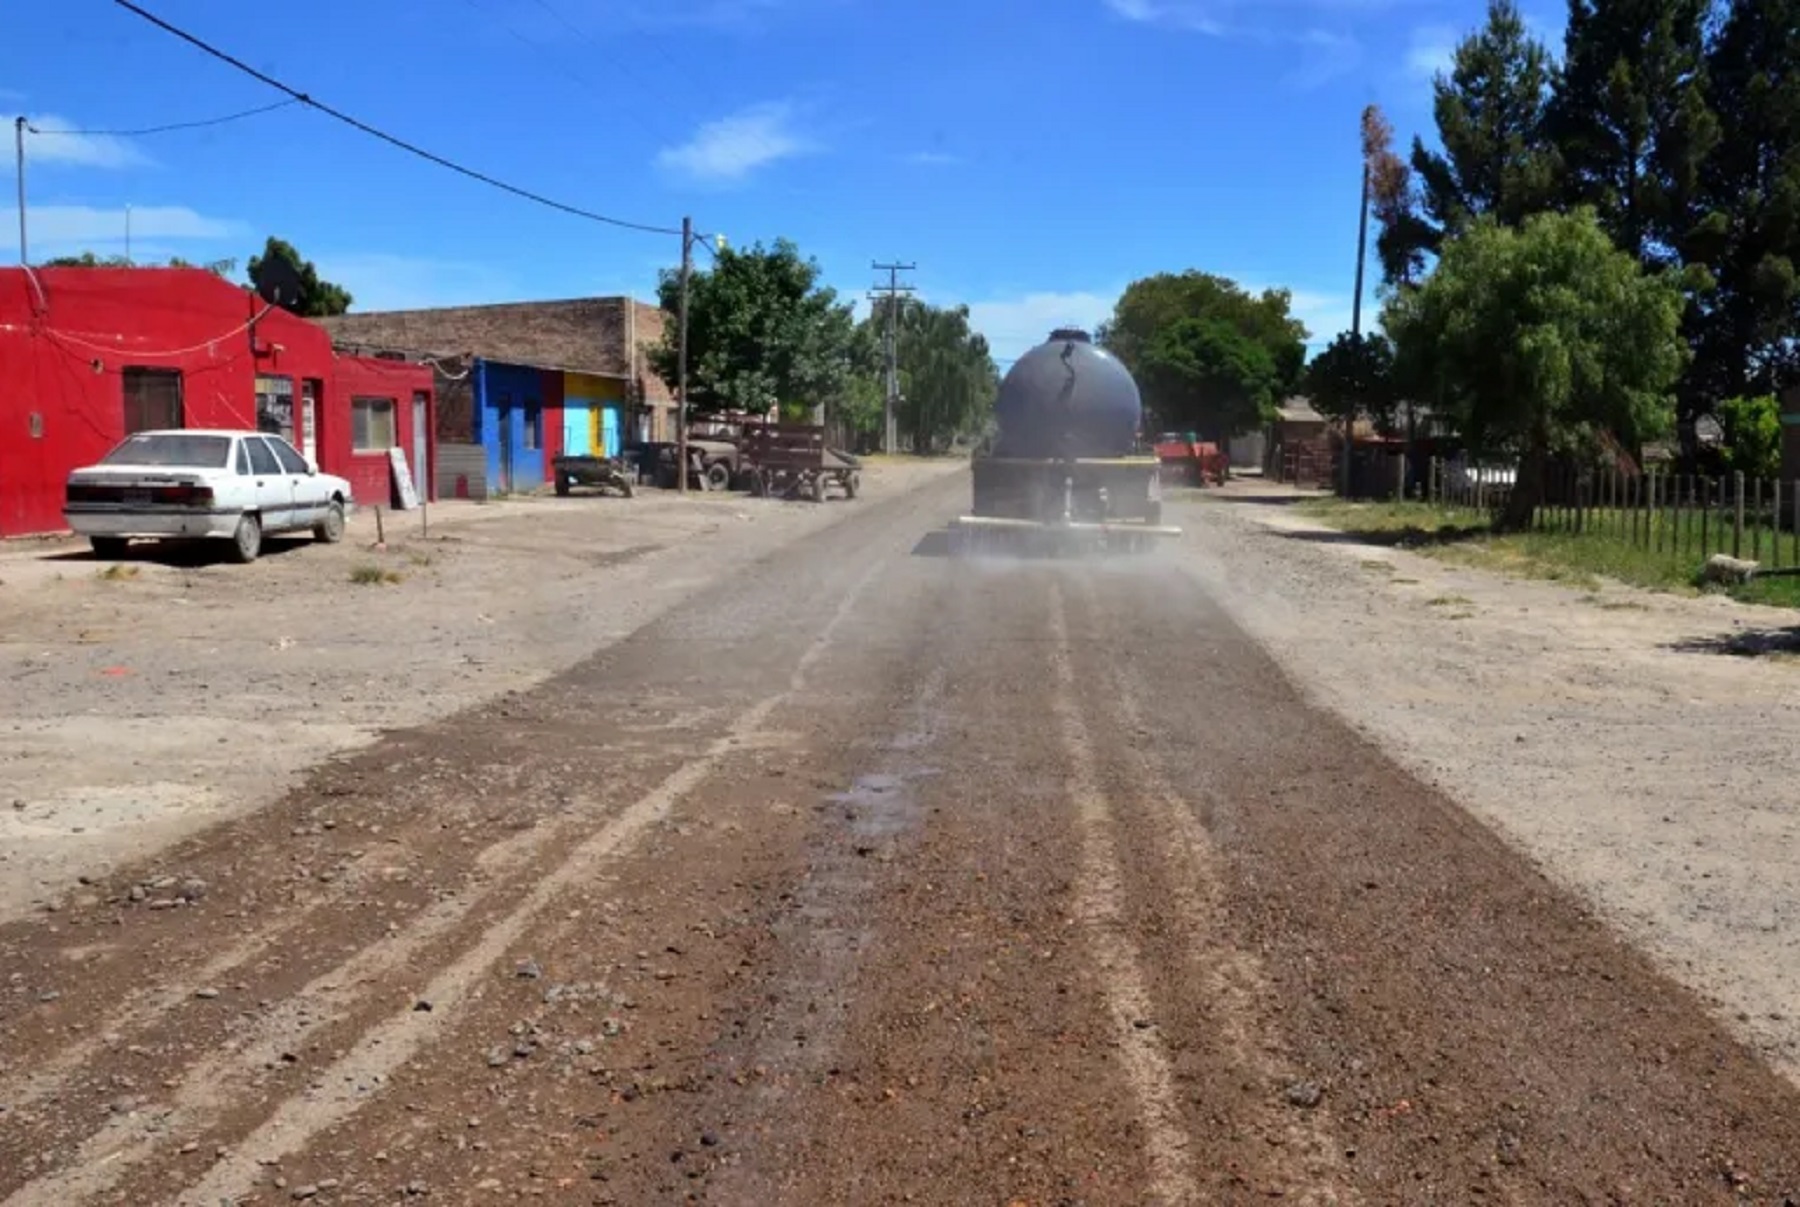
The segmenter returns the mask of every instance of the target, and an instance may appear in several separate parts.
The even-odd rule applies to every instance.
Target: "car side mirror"
[[[319,471],[317,466],[309,463],[307,470],[307,476],[316,476]]]

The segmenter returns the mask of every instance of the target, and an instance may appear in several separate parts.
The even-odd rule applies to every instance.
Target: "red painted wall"
[[[393,506],[399,501],[393,486],[389,457],[385,452],[357,452],[352,447],[352,403],[357,398],[389,398],[396,406],[396,443],[403,451],[419,497],[429,500],[430,465],[436,465],[435,400],[431,395],[433,376],[429,366],[380,359],[339,356],[336,361],[336,397],[327,408],[328,420],[320,426],[319,464],[349,479],[358,506]],[[413,404],[415,392],[426,393],[426,467],[422,469],[415,454]]]
[[[433,389],[429,367],[336,357],[324,328],[267,305],[249,291],[201,269],[0,268],[0,536],[62,531],[62,491],[68,471],[98,459],[124,436],[123,370],[129,366],[177,370],[182,374],[183,420],[187,427],[255,428],[255,377],[259,372],[290,376],[295,380],[297,430],[300,382],[311,377],[322,384],[316,411],[320,468],[352,479],[360,504],[386,500],[385,458],[354,457],[350,450],[350,387],[360,382],[398,401],[400,436],[409,461],[412,392]],[[376,477],[369,467],[378,458],[383,477]]]
[[[565,441],[564,423],[565,385],[561,370],[541,370],[540,374],[543,405],[543,482],[554,482],[552,468],[554,459],[562,455]]]

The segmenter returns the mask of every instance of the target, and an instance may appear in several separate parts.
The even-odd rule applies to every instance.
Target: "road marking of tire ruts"
[[[835,635],[887,561],[881,557],[854,581],[825,626],[799,657],[784,690],[751,706],[707,749],[630,805],[536,882],[519,904],[482,933],[469,949],[437,974],[419,996],[434,1004],[429,1013],[406,1008],[365,1031],[345,1054],[311,1080],[320,1088],[315,1097],[287,1097],[267,1120],[222,1157],[176,1202],[211,1205],[243,1193],[255,1184],[263,1160],[296,1152],[321,1131],[350,1117],[389,1084],[391,1076],[456,1019],[457,1007],[562,891],[591,879],[599,865],[624,853],[712,775],[721,762],[758,736],[768,718],[806,687],[808,673],[827,652]],[[228,1105],[211,1093],[223,1084],[244,1084],[257,1061],[238,1059],[235,1072],[209,1068],[206,1087],[195,1088],[193,1099],[162,1119],[153,1136],[129,1118],[107,1126],[84,1143],[74,1162],[29,1184],[6,1200],[5,1207],[62,1207],[105,1191],[160,1148],[172,1150],[171,1135],[202,1129],[223,1115]],[[333,982],[343,975],[342,969],[314,982],[315,986]],[[441,928],[446,920],[437,914],[428,925]],[[351,961],[368,958],[367,948]]]
[[[1202,999],[1212,1005],[1208,1015],[1235,1063],[1254,1074],[1265,1085],[1296,1084],[1300,1078],[1270,1048],[1270,1037],[1256,1028],[1259,1000],[1270,996],[1270,982],[1260,959],[1229,941],[1221,896],[1220,859],[1216,846],[1192,806],[1151,757],[1131,749],[1132,777],[1141,790],[1133,799],[1148,812],[1158,833],[1170,838],[1163,851],[1172,864],[1168,902],[1186,923],[1182,929],[1190,957],[1203,980]],[[1328,1109],[1285,1115],[1271,1104],[1257,1112],[1266,1131],[1283,1134],[1288,1140],[1271,1154],[1284,1164],[1279,1172],[1298,1185],[1281,1186],[1280,1193],[1302,1203],[1340,1204],[1360,1201],[1346,1180]],[[1142,689],[1127,670],[1130,650],[1105,655],[1098,671],[1107,689],[1104,693],[1126,732],[1142,731],[1145,717],[1138,696]],[[1091,579],[1083,579],[1081,601],[1088,614],[1104,614]]]
[[[1074,908],[1077,920],[1089,934],[1104,997],[1143,1127],[1152,1201],[1172,1206],[1198,1200],[1188,1139],[1181,1125],[1170,1063],[1153,1025],[1153,1009],[1139,953],[1126,928],[1121,868],[1114,840],[1112,810],[1100,786],[1090,735],[1078,709],[1062,587],[1056,582],[1050,590],[1051,658],[1055,685],[1052,707],[1070,763],[1070,786],[1081,843],[1081,862]]]

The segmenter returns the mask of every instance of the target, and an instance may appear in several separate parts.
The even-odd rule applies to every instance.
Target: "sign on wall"
[[[389,448],[388,452],[393,479],[399,499],[398,510],[410,510],[419,506],[419,500],[403,448],[396,446]]]

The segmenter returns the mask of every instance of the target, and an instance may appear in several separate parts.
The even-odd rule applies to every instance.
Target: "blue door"
[[[621,454],[620,413],[616,407],[604,407],[602,413],[602,433],[603,455],[615,457]]]

